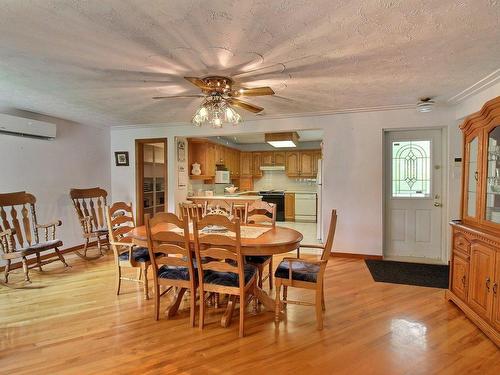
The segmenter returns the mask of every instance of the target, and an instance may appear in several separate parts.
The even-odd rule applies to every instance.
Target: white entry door
[[[384,258],[401,257],[424,261],[429,260],[442,261],[443,233],[442,223],[443,217],[442,181],[443,177],[442,158],[442,130],[416,130],[414,131],[402,131],[386,132],[385,137],[386,185],[385,194],[385,241]]]

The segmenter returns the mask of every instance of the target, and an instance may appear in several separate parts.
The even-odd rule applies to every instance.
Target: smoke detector
[[[425,98],[421,98],[417,104],[416,108],[418,112],[424,113],[431,112],[435,104],[435,102],[429,97]]]

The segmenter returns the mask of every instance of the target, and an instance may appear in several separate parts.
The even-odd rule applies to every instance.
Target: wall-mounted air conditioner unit
[[[0,114],[0,134],[12,135],[17,136],[34,138],[39,139],[52,140],[56,138],[56,125],[51,123],[14,116],[4,114]]]

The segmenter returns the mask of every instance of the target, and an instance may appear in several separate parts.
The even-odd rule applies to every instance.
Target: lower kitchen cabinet
[[[293,193],[285,193],[285,221],[295,221],[295,194]]]

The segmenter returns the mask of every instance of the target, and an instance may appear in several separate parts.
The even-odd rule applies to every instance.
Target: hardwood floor
[[[58,264],[50,264],[43,273],[32,270],[33,287],[40,289],[16,290],[0,286],[0,373],[5,374],[98,374],[115,373],[208,374],[243,373],[266,374],[310,374],[500,374],[500,356],[498,348],[481,333],[455,306],[444,299],[444,290],[373,282],[363,260],[334,258],[329,261],[325,282],[327,308],[323,331],[317,331],[314,309],[292,305],[288,307],[287,318],[276,330],[272,312],[251,313],[246,320],[246,338],[238,339],[238,315],[228,329],[220,328],[220,314],[209,308],[204,331],[188,327],[189,311],[184,309],[174,320],[153,321],[153,300],[143,300],[142,288],[134,283],[123,282],[122,293],[118,298],[114,293],[114,278],[111,254],[91,263],[72,257],[67,257],[73,267],[66,270]],[[14,280],[22,280],[22,272],[18,270],[12,274]],[[187,298],[180,308],[188,308]],[[290,290],[289,295],[292,299],[296,291]]]

